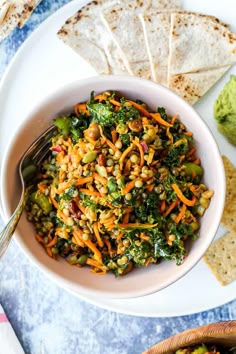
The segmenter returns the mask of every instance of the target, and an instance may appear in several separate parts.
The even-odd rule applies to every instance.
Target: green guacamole
[[[217,122],[218,129],[228,140],[231,144],[236,145],[236,76],[232,75],[228,83],[224,87],[222,91],[216,101],[214,107],[214,115]]]

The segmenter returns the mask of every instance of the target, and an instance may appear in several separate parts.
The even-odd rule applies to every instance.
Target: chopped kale
[[[60,199],[66,200],[69,201],[73,199],[76,188],[75,184],[74,186],[73,184],[67,191],[60,195]]]

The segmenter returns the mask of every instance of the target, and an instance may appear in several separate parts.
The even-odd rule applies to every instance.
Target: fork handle
[[[20,201],[14,213],[7,224],[1,232],[0,235],[0,258],[2,257],[8,247],[9,244],[17,226],[21,216],[24,209],[25,203],[26,197],[25,199],[26,194],[22,193]]]

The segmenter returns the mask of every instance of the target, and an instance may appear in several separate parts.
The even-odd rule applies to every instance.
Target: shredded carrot
[[[175,222],[178,223],[180,222],[184,215],[187,208],[185,204],[183,204],[179,213],[175,219]]]
[[[124,234],[124,232],[120,232],[117,237],[117,241],[120,241],[122,238]]]
[[[109,102],[113,104],[115,106],[120,107],[121,105],[122,104],[114,99],[110,99]]]
[[[112,138],[112,142],[114,145],[117,140],[117,132],[114,130],[112,130],[111,133]]]
[[[69,181],[67,182],[63,182],[59,184],[59,187],[57,191],[57,194],[63,193],[66,189],[70,188],[74,182],[75,181]]]
[[[188,158],[193,155],[196,151],[196,148],[195,147],[191,148],[191,150],[187,153],[186,157]]]
[[[159,224],[155,223],[157,224],[147,224],[133,223],[130,223],[126,224],[119,224],[117,225],[121,228],[138,228],[143,229],[141,228],[147,229],[155,227]]]
[[[179,115],[177,114],[175,115],[171,118],[171,124],[174,125],[174,122],[177,121],[175,120],[179,118]]]
[[[150,123],[147,117],[142,117],[142,122],[144,126],[146,126],[150,125]]]
[[[148,191],[150,192],[154,189],[155,185],[156,184],[150,184],[147,188]]]
[[[183,132],[184,135],[189,137],[193,136],[193,133],[189,131],[185,132]]]
[[[84,215],[86,211],[84,206],[80,203],[78,205],[79,210],[80,210]]]
[[[104,226],[108,226],[111,225],[116,218],[115,215],[112,215],[112,216],[104,220],[100,221],[100,223],[106,225]]]
[[[50,248],[45,248],[48,255],[53,258],[53,256],[52,252]]]
[[[99,231],[98,224],[96,221],[93,225],[94,229],[94,233],[96,237],[99,247],[103,247],[104,245],[103,241],[102,241]]]
[[[172,127],[172,124],[169,123],[163,119],[161,117],[159,113],[150,113],[151,117],[160,124],[165,126],[168,127]]]
[[[122,190],[122,195],[125,195],[134,188],[135,184],[135,180],[131,180],[133,181],[128,182],[126,185]]]
[[[40,183],[38,183],[37,186],[39,190],[43,193],[45,193],[45,191],[47,188],[48,187],[44,184]]]
[[[105,266],[90,258],[87,258],[86,263],[86,264],[94,267],[100,270],[101,270],[101,272],[93,271],[94,272],[99,275],[103,275],[106,274],[106,270]]]
[[[123,175],[125,176],[129,174],[131,167],[132,163],[131,163],[130,159],[128,159],[125,164]]]
[[[151,258],[151,257],[150,257],[145,261],[145,265],[146,267],[150,264]]]
[[[112,223],[108,225],[107,224],[106,228],[109,232],[110,231],[113,229],[117,227],[117,225],[113,223]]]
[[[173,143],[173,136],[170,132],[170,128],[169,126],[166,130],[166,134],[171,143],[172,145]]]
[[[85,244],[84,243],[75,231],[73,233],[72,242],[73,242],[83,248],[85,247]]]
[[[165,200],[162,200],[160,204],[160,212],[163,213],[164,213],[166,206],[166,204]]]
[[[52,203],[57,210],[59,207],[59,205],[55,199],[50,195],[49,198]]]
[[[176,200],[172,202],[166,210],[163,215],[165,217],[169,215],[173,209],[177,206],[178,202],[178,200]]]
[[[159,163],[159,160],[156,160],[152,162],[151,165],[152,166],[154,166]]]
[[[68,221],[68,217],[61,211],[63,210],[58,209],[57,211],[57,215],[61,221],[62,220],[66,225]]]
[[[90,184],[87,184],[87,188],[92,192],[94,191],[94,187]]]
[[[96,95],[94,99],[96,102],[97,100],[101,102],[101,101],[105,101],[107,99],[108,95],[105,91],[104,93]]]
[[[97,173],[93,173],[94,178],[104,185],[108,184],[107,183],[107,179],[104,177],[103,177]]]
[[[122,154],[121,158],[120,159],[120,170],[122,171],[124,163],[124,161],[126,157],[133,149],[134,145],[132,143]]]
[[[85,189],[81,188],[80,191],[82,193],[86,195],[99,197],[102,195],[98,192],[94,192],[93,190],[93,192],[87,189]]]
[[[155,153],[155,150],[151,148],[150,147],[149,152],[147,163],[149,166],[151,164]]]
[[[185,138],[184,138],[177,140],[173,145],[173,147],[176,147],[183,143],[187,143],[187,139]]]
[[[141,112],[139,113],[141,113],[146,117],[150,117],[150,113],[141,105],[133,101],[127,101],[130,103],[136,108]]]
[[[192,206],[194,205],[196,201],[196,197],[194,196],[193,196],[192,200],[187,199],[183,194],[181,190],[178,186],[177,184],[171,184],[171,186],[180,200],[185,204],[188,206]]]
[[[49,243],[44,246],[46,247],[50,247],[50,248],[54,246],[57,242],[58,238],[59,237],[55,236],[54,237],[51,241],[50,243],[49,241]]]
[[[94,254],[95,259],[100,263],[102,264],[103,263],[102,261],[102,257],[101,253],[97,248],[95,244],[90,240],[83,240],[86,246],[91,249],[91,250]]]
[[[127,224],[129,221],[130,214],[133,209],[131,208],[127,208],[125,211],[125,213],[123,217],[122,222],[123,224]]]
[[[150,236],[147,235],[143,232],[141,232],[140,235],[140,239],[147,241],[150,241]]]
[[[144,164],[144,152],[142,147],[140,143],[138,142],[136,141],[138,140],[134,140],[133,142],[137,147],[139,149],[140,157],[140,166],[141,168]]]
[[[82,185],[88,183],[92,182],[93,180],[93,176],[89,176],[91,177],[85,177],[80,179],[76,182],[76,186]]]
[[[43,239],[39,234],[35,234],[35,237],[38,242],[44,244],[44,240]]]
[[[112,250],[110,241],[108,239],[104,239],[104,243],[106,244],[108,251],[108,252],[111,258],[111,255],[112,251],[111,253]]]
[[[116,152],[117,150],[118,152],[118,149],[110,140],[106,138],[106,143],[112,150]]]
[[[78,103],[80,104],[76,104],[74,107],[74,111],[76,115],[77,116],[78,116],[82,113],[83,114],[89,115],[89,110],[88,112],[87,107],[85,103]]]
[[[196,164],[200,164],[200,159],[198,158],[194,160],[193,163]]]

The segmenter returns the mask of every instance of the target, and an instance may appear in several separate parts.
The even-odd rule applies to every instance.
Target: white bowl
[[[91,91],[100,92],[107,90],[116,90],[132,99],[140,99],[147,103],[152,110],[159,106],[165,107],[170,115],[179,114],[181,121],[186,125],[187,129],[193,131],[196,147],[204,169],[204,183],[215,192],[209,207],[201,219],[200,238],[191,244],[189,255],[181,266],[176,266],[175,262],[162,261],[160,265],[155,265],[135,270],[123,277],[115,278],[113,274],[108,274],[104,276],[97,276],[90,272],[87,267],[79,269],[68,264],[62,259],[56,261],[47,256],[46,252],[35,240],[33,226],[27,220],[24,214],[16,230],[15,238],[25,254],[56,282],[63,287],[72,287],[77,289],[79,293],[115,298],[126,298],[142,296],[161,290],[185,275],[201,258],[214,238],[221,219],[224,204],[225,192],[225,181],[224,170],[220,154],[216,143],[210,131],[201,118],[190,105],[168,89],[152,82],[133,77],[115,76],[101,76],[74,82],[59,89],[39,103],[23,122],[20,128],[10,142],[3,159],[1,174],[1,194],[4,218],[6,222],[11,215],[18,202],[21,190],[18,176],[17,165],[21,155],[37,136],[52,124],[52,119],[62,113],[71,112],[74,104],[89,99]]]

